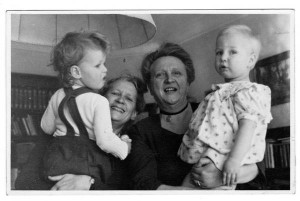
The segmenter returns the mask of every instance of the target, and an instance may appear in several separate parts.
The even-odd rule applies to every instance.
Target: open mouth
[[[224,66],[226,65],[221,65],[219,68],[221,71],[228,70],[228,67]]]
[[[118,112],[123,113],[125,112],[125,110],[119,107],[115,106],[111,106],[111,109]]]
[[[177,90],[177,88],[172,87],[168,87],[164,89],[165,94],[166,93],[170,93],[178,91]]]

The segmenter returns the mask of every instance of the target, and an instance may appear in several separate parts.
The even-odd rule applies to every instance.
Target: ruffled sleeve
[[[237,119],[239,120],[243,119],[247,119],[257,122],[255,123],[261,122],[265,124],[269,123],[272,119],[272,116],[270,111],[271,107],[271,91],[269,87],[262,85],[256,84],[254,84],[249,87],[241,89],[242,90],[237,91],[233,97],[233,104],[237,115]]]

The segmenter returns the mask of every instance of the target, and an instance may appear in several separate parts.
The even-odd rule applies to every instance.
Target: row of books
[[[28,115],[22,117],[18,116],[12,115],[11,124],[11,130],[12,136],[20,137],[29,136],[35,136],[39,135],[39,122],[36,118],[29,114],[26,114]]]
[[[290,137],[285,137],[287,138],[276,139],[278,140],[270,139],[266,139],[266,147],[265,156],[264,160],[266,165],[266,168],[289,168],[290,166]]]
[[[49,100],[53,94],[54,92],[53,90],[43,89],[32,88],[26,87],[12,87],[11,90],[11,107],[14,109],[25,109],[42,110],[46,108]]]

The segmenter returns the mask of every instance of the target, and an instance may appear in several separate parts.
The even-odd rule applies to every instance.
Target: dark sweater
[[[162,184],[174,186],[180,186],[184,178],[191,169],[191,165],[183,162],[177,155],[178,149],[182,141],[183,134],[181,135],[175,134],[165,129],[161,128],[159,115],[154,115],[142,120],[132,127],[128,132],[129,135],[132,140],[132,150],[128,157],[125,161],[128,166],[129,173],[134,190],[155,190]],[[259,175],[252,181],[246,184],[241,184],[237,186],[237,189],[243,189],[247,190],[256,189],[263,189],[265,184],[264,167],[264,163],[258,163]]]

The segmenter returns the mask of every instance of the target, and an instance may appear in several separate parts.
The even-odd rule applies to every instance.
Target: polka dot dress
[[[194,112],[189,125],[189,129],[183,137],[183,141],[179,149],[178,153],[183,161],[190,163],[197,163],[201,157],[208,157],[213,160],[218,169],[222,170],[223,165],[231,149],[235,142],[236,136],[238,129],[238,121],[242,119],[247,119],[256,122],[256,130],[255,128],[251,144],[251,148],[246,155],[241,165],[256,163],[263,160],[265,148],[265,137],[267,129],[267,124],[273,119],[270,112],[271,104],[271,92],[269,87],[260,84],[243,81],[234,82],[214,85],[212,87],[213,92],[207,95],[203,101],[199,104],[198,109]]]

